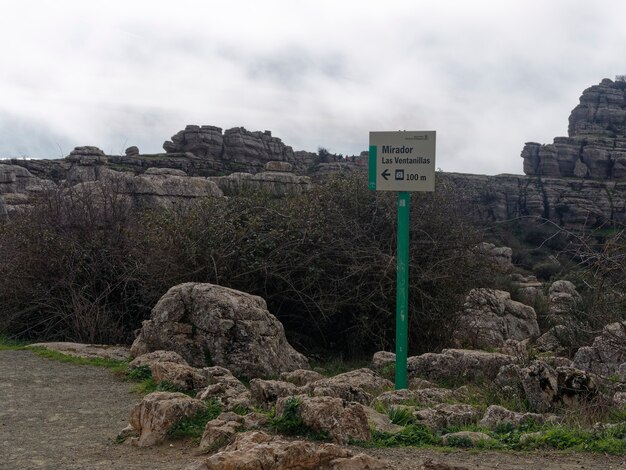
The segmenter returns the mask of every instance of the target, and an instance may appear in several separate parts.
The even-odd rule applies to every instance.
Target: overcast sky
[[[357,154],[368,147],[369,130],[437,130],[437,166],[443,170],[485,174],[522,173],[521,151],[525,141],[550,143],[555,136],[567,135],[567,118],[585,88],[626,72],[624,53],[626,42],[626,2],[561,0],[406,0],[249,0],[196,1],[84,0],[0,0],[0,157],[60,158],[79,145],[97,145],[107,153],[120,154],[130,145],[138,145],[142,153],[162,152],[162,143],[187,124],[208,124],[226,128],[242,126],[250,130],[269,130],[296,150],[316,151],[320,146],[341,154]]]

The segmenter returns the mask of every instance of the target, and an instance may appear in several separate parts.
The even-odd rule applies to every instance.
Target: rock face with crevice
[[[580,98],[580,102],[572,111],[569,118],[568,137],[555,137],[553,144],[543,145],[532,142],[526,144],[521,155],[524,160],[524,172],[529,175],[556,177],[574,177],[596,179],[626,179],[626,82],[603,79],[600,84],[586,89]]]

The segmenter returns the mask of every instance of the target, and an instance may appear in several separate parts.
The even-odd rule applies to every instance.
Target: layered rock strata
[[[626,82],[604,79],[601,83],[585,90],[580,98],[580,102],[572,111],[569,118],[568,137],[556,137],[552,144],[542,145],[532,142],[526,143],[521,155],[524,160],[524,172],[528,175],[555,177],[573,177],[597,179],[626,179]]]

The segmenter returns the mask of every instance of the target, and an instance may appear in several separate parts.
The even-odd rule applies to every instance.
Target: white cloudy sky
[[[250,130],[270,130],[294,149],[316,151],[320,145],[340,154],[356,154],[367,148],[369,130],[438,130],[437,165],[442,170],[489,174],[522,172],[521,150],[525,141],[550,142],[554,136],[567,134],[567,117],[585,88],[625,72],[626,2],[619,0],[406,0],[237,0],[205,1],[81,0],[0,0],[0,156],[59,158],[78,145],[97,145],[108,153],[122,153],[126,146],[137,145],[143,153],[162,152],[162,143],[187,124],[211,124],[224,128],[243,126]]]

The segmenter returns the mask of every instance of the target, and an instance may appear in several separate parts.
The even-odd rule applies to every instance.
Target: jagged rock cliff
[[[580,102],[572,111],[569,118],[568,137],[555,137],[553,144],[543,145],[534,142],[526,143],[521,155],[524,160],[524,172],[528,175],[555,177],[573,177],[595,179],[626,179],[626,82],[604,79],[601,83],[585,90],[580,98]]]

